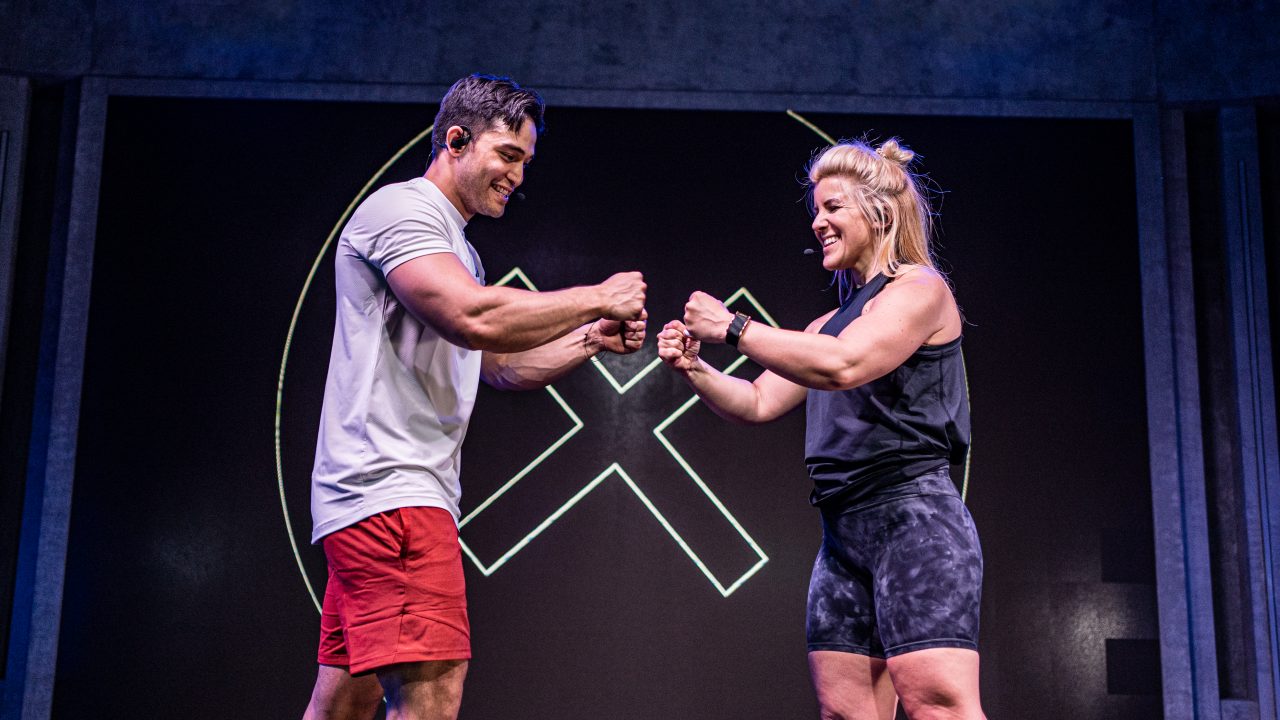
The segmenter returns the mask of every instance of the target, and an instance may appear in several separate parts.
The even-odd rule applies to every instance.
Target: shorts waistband
[[[903,498],[924,495],[942,495],[960,497],[951,476],[949,467],[943,466],[911,479],[880,490],[851,505],[841,506],[829,513],[825,508],[822,513],[838,516],[854,512],[886,502]]]

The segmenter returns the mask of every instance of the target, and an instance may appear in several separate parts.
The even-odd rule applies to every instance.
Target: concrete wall
[[[804,93],[905,97],[1124,101],[1232,99],[1280,94],[1280,4],[1265,2],[1131,2],[1127,0],[982,0],[961,3],[918,0],[790,3],[634,1],[600,3],[497,0],[489,3],[380,1],[374,2],[131,2],[127,0],[59,0],[37,3],[0,1],[0,18],[7,41],[0,46],[0,72],[28,75],[235,79],[441,85],[476,69],[507,73],[537,88],[621,89]]]

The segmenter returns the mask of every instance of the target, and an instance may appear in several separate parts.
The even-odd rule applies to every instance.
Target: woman
[[[969,441],[969,415],[960,349],[962,321],[947,281],[934,266],[929,247],[931,213],[916,176],[908,168],[914,154],[894,139],[874,148],[862,142],[842,142],[823,151],[808,168],[814,215],[812,228],[820,244],[824,268],[835,272],[842,305],[798,332],[778,329],[729,311],[714,297],[695,291],[686,306],[684,322],[670,321],[659,335],[659,354],[718,415],[737,422],[760,423],[775,419],[807,400],[806,461],[815,486],[810,500],[820,510],[825,534],[810,581],[806,626],[810,667],[823,718],[893,718],[898,699],[911,718],[984,718],[979,699],[977,638],[982,559],[975,528],[949,477],[949,464],[964,457]],[[728,342],[766,369],[753,383],[719,373],[697,356],[702,342]]]

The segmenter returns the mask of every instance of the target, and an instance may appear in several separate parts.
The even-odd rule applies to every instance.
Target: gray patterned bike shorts
[[[929,648],[977,648],[983,563],[979,540],[971,516],[958,495],[945,467],[898,486],[840,514],[823,513],[824,537],[810,579],[806,627],[808,650],[841,651],[882,658]]]

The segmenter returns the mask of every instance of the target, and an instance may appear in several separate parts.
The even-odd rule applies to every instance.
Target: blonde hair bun
[[[915,156],[914,152],[900,144],[897,138],[892,138],[882,143],[876,150],[877,154],[901,166],[906,166]]]

